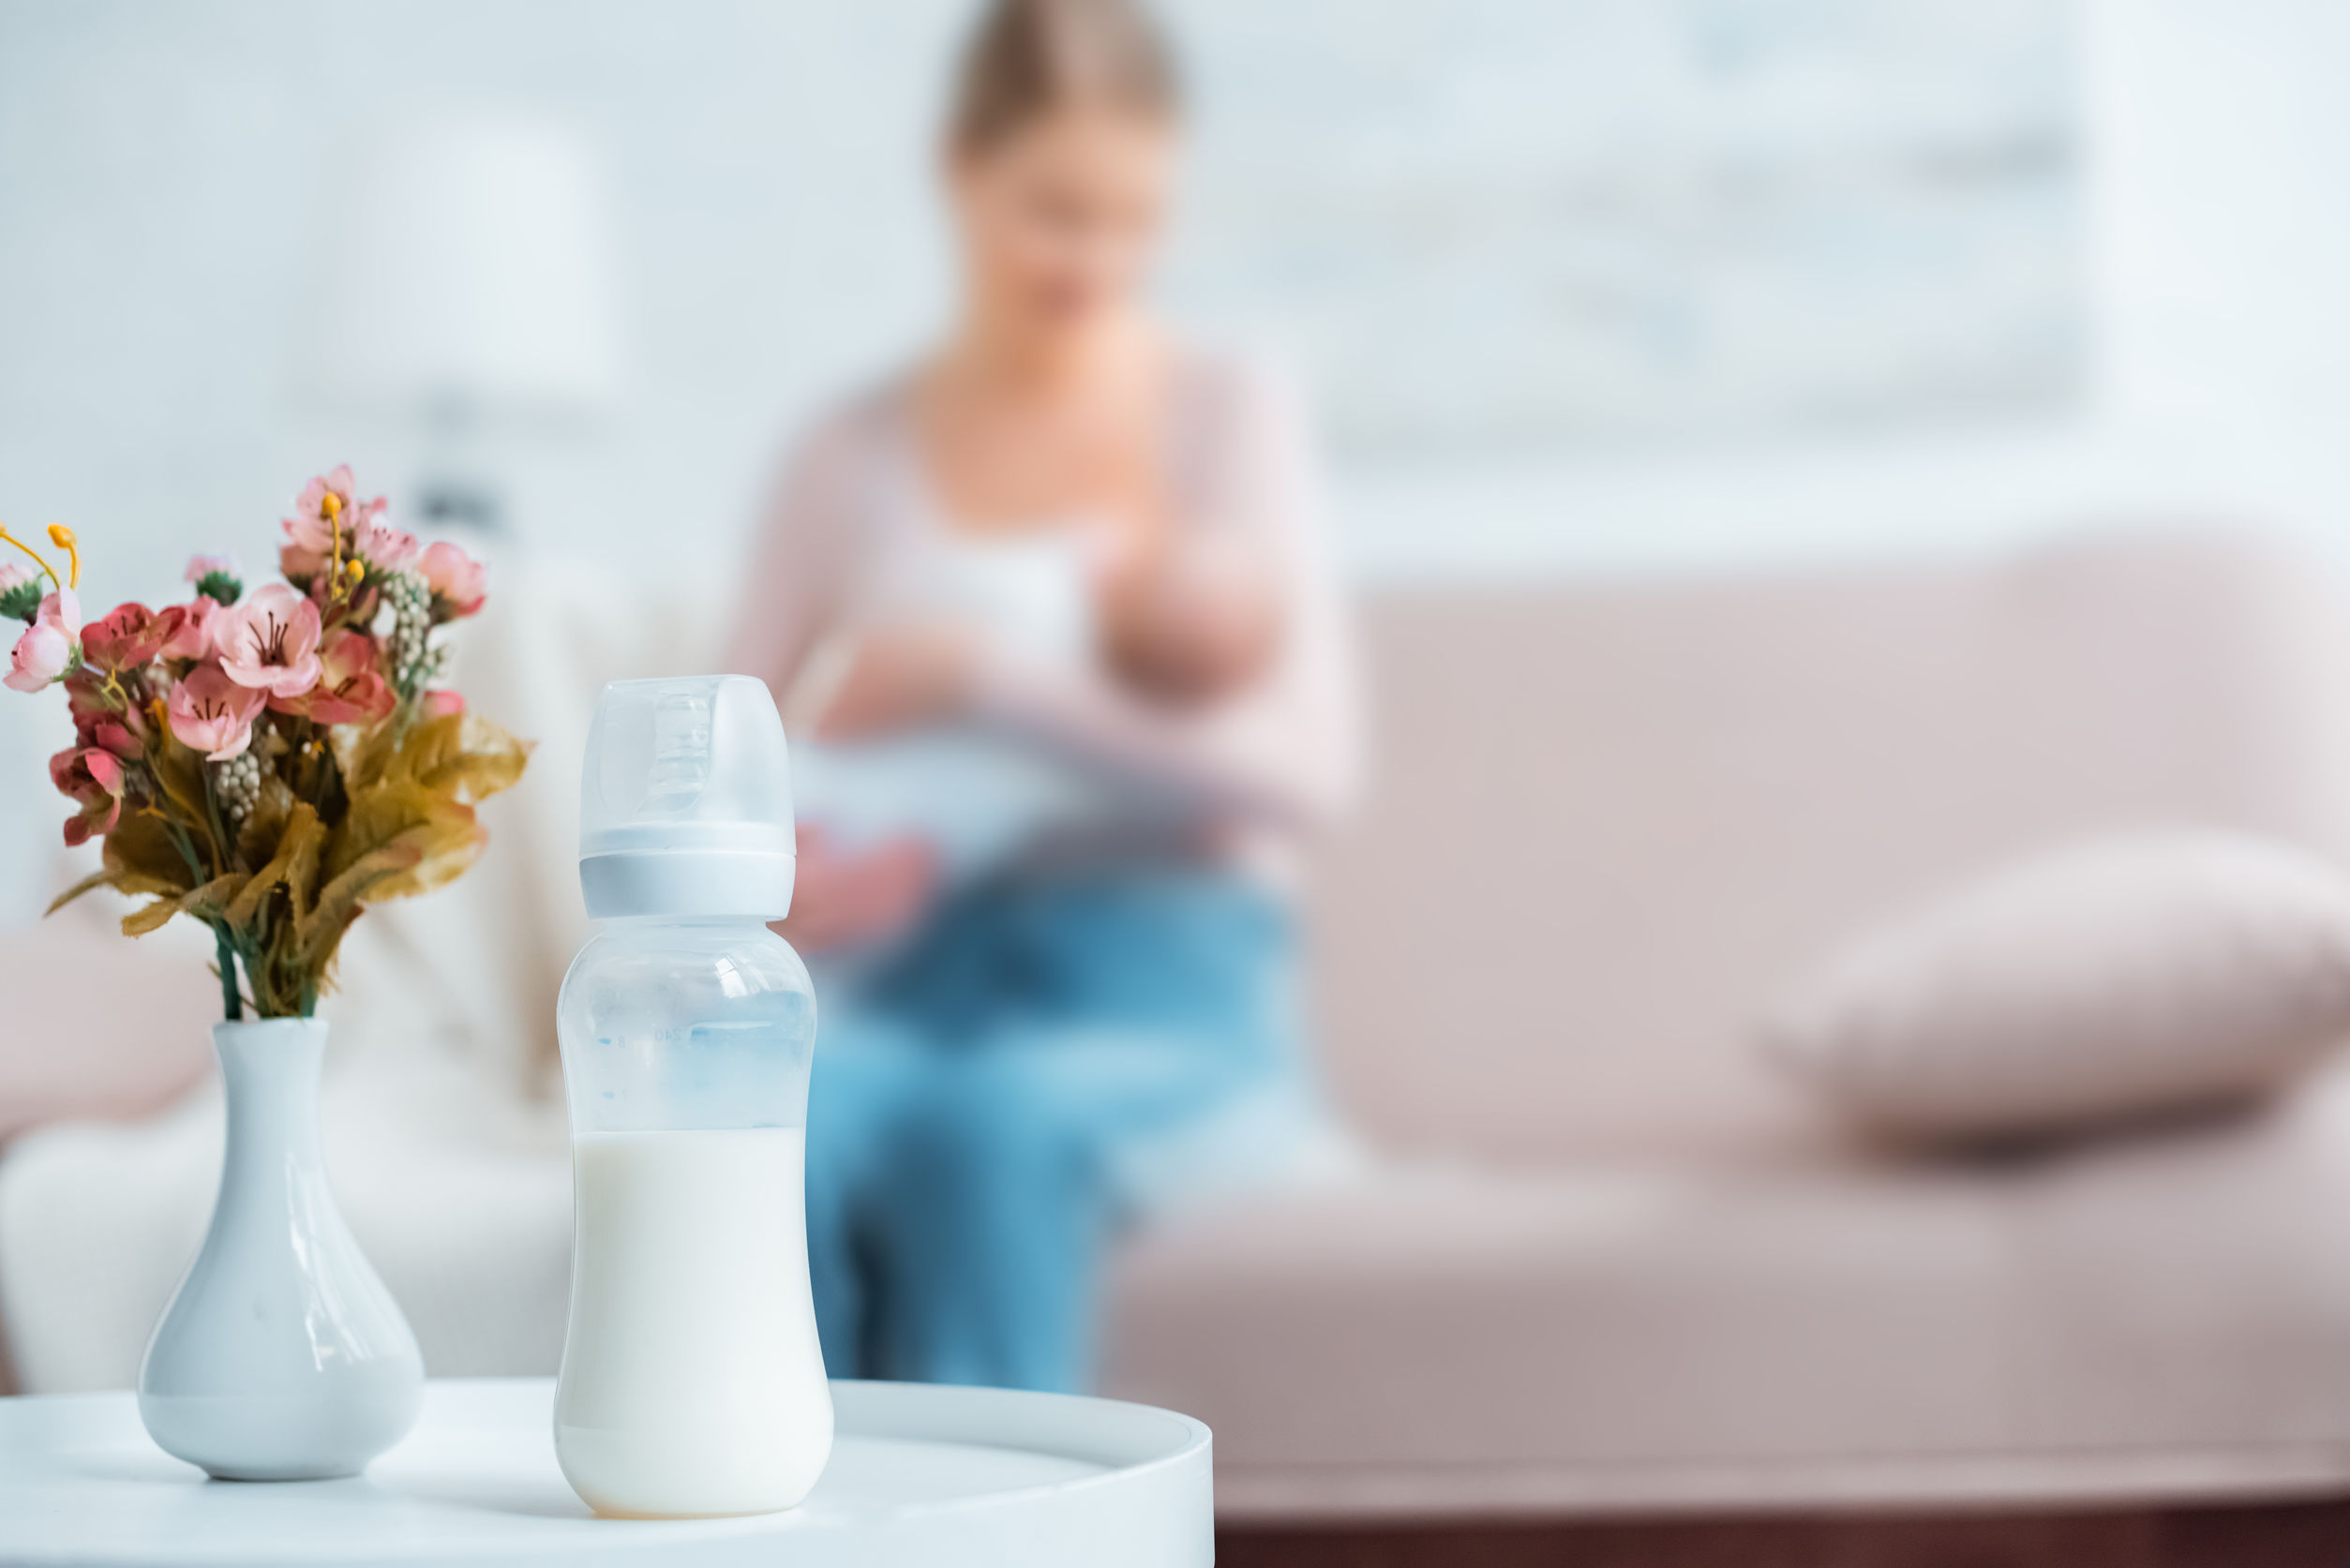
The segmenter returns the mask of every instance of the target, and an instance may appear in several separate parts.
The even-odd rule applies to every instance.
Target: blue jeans
[[[1230,873],[1158,869],[983,884],[950,901],[902,955],[825,1005],[809,1108],[807,1198],[810,1254],[820,1336],[831,1374],[1074,1391],[1088,1378],[1100,1252],[1123,1204],[1115,1175],[1120,1152],[1210,1113],[1245,1091],[1302,1070],[1290,1003],[1291,945],[1287,913],[1265,891]]]

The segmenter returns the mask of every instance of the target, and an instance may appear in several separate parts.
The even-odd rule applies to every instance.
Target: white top
[[[794,729],[793,767],[802,819],[860,848],[909,833],[929,844],[949,885],[966,882],[1007,861],[1055,829],[1074,830],[1115,813],[1117,789],[1082,760],[970,722],[848,742],[817,742],[808,737],[847,671],[862,631],[895,622],[950,621],[1030,659],[1072,665],[1090,657],[1094,643],[1089,530],[1079,521],[995,538],[959,533],[936,520],[895,534],[877,555],[856,613],[810,656],[785,700]],[[917,487],[910,470],[903,476],[909,493]]]
[[[215,1483],[157,1449],[141,1428],[129,1393],[0,1399],[0,1563],[142,1564],[643,1562],[668,1566],[790,1562],[793,1568],[1205,1568],[1214,1561],[1209,1431],[1197,1421],[1165,1411],[1113,1401],[999,1390],[861,1382],[832,1384],[840,1431],[830,1465],[808,1501],[787,1514],[658,1523],[596,1519],[561,1479],[552,1448],[550,1379],[429,1382],[418,1428],[355,1480],[278,1484]]]

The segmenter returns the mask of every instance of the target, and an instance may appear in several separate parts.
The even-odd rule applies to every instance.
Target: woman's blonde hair
[[[1181,88],[1175,53],[1155,17],[1139,0],[991,0],[965,44],[947,125],[947,144],[959,156],[985,153],[1043,115],[1075,101],[1099,103],[1160,119],[1173,119],[1180,111]]]

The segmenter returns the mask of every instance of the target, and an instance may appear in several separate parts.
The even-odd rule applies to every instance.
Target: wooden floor
[[[2350,1568],[2350,1501],[2317,1504],[1993,1516],[1905,1516],[1397,1528],[1379,1530],[1227,1530],[1218,1533],[1218,1568]]]

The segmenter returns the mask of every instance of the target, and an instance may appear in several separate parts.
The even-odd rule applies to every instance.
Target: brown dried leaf
[[[404,836],[368,851],[320,888],[317,899],[308,915],[297,918],[293,939],[303,955],[324,957],[377,885],[419,864],[427,852],[418,829],[416,840]]]
[[[262,864],[276,858],[281,834],[298,800],[293,791],[276,772],[265,772],[255,804],[241,826],[237,837],[238,851],[247,864]]]
[[[428,825],[444,814],[467,810],[412,784],[386,781],[352,793],[346,814],[331,834],[323,865],[330,880],[340,876],[346,869],[410,830]]]
[[[121,924],[124,934],[136,937],[159,928],[174,916],[185,913],[202,919],[219,919],[250,879],[243,874],[231,874],[212,880],[176,898],[160,898],[123,918]]]
[[[364,902],[375,903],[419,894],[445,885],[471,868],[478,859],[487,842],[487,832],[471,820],[470,810],[466,819],[439,822],[416,830],[424,850],[421,859],[411,868],[370,888]]]
[[[354,796],[380,782],[400,743],[395,724],[386,723],[373,725],[337,725],[328,730],[327,742],[348,791]]]
[[[101,869],[81,879],[52,901],[43,914],[52,914],[87,893],[100,887],[112,886],[114,873]]]
[[[162,745],[150,751],[154,774],[175,815],[194,832],[200,854],[210,848],[209,814],[201,755],[167,735]]]
[[[271,891],[281,885],[288,887],[298,914],[315,879],[318,861],[325,835],[313,807],[307,802],[297,801],[292,807],[271,859],[252,876],[225,912],[231,926],[243,928],[255,918]]]
[[[387,780],[412,782],[464,804],[472,804],[512,786],[522,775],[533,746],[515,738],[486,719],[465,712],[421,721],[413,726],[387,773]]]
[[[165,823],[159,817],[143,811],[126,814],[104,841],[103,861],[111,885],[127,895],[149,893],[175,896],[195,887],[197,878],[174,843]]]

